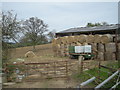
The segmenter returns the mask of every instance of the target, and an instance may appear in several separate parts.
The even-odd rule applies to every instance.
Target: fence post
[[[83,56],[79,56],[78,59],[78,73],[81,73],[83,70]]]
[[[56,64],[55,66],[56,62],[54,62],[54,76],[56,76]]]
[[[66,63],[66,77],[68,77],[68,69],[67,60]]]

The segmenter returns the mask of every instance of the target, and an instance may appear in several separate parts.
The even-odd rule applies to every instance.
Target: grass
[[[96,78],[96,82],[100,83],[106,79],[111,75],[112,75],[112,72],[109,70],[104,68],[100,68],[100,73],[97,72],[99,72],[99,68],[94,68],[89,70],[88,70],[81,73],[77,73],[73,75],[73,78],[78,81],[83,82],[89,79],[94,76],[96,77],[100,76],[100,79],[102,80],[100,80]],[[112,79],[101,88],[111,88],[115,83],[117,79],[117,76],[116,76]],[[116,62],[111,62],[113,63],[110,62],[106,64],[106,66],[116,69],[118,68],[118,63]],[[94,82],[91,83],[87,86],[91,87],[95,87],[97,84]],[[111,72],[111,74],[106,73],[108,72]],[[120,86],[118,87],[116,88],[120,88]]]

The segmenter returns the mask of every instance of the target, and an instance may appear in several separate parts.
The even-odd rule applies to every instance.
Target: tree
[[[96,23],[87,23],[86,27],[87,26],[88,27],[101,26],[106,25],[110,25],[106,22],[98,23],[100,22]]]
[[[16,42],[17,42],[16,38],[17,40],[17,35],[20,31],[20,23],[17,19],[17,14],[13,15],[12,11],[8,11],[6,12],[2,12],[2,21],[1,19],[2,27],[2,41],[5,42],[9,42],[10,38],[11,39]]]
[[[48,34],[49,42],[51,42],[55,37],[55,33],[56,31],[54,29],[52,32],[51,30]]]
[[[17,19],[17,14],[13,14],[13,11],[6,11],[8,12],[3,12],[1,13],[2,19],[0,22],[1,22],[1,25],[0,25],[2,29],[2,37],[1,35],[2,39],[2,59],[4,60],[8,60],[8,57],[10,53],[8,52],[9,46],[9,44],[10,40],[16,42],[17,42],[17,34],[21,31],[19,30],[20,28],[20,23]]]
[[[28,37],[31,42],[33,46],[33,51],[35,51],[35,46],[36,46],[38,42],[40,42],[44,35],[44,33],[48,31],[47,29],[48,25],[43,22],[43,20],[39,19],[36,17],[32,17],[28,19],[23,22],[22,27],[23,34],[27,37]]]

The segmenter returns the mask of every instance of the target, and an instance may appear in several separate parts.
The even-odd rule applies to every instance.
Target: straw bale
[[[78,40],[81,44],[82,43],[86,42],[87,35],[81,35],[76,38],[78,38],[77,42]]]
[[[25,55],[26,59],[28,57],[35,57],[36,56],[33,51],[28,51]]]
[[[112,35],[108,34],[104,34],[106,35],[102,35],[101,38],[101,43],[108,43],[113,41],[113,39]]]
[[[102,60],[104,60],[104,53],[102,52],[98,52],[97,59]]]
[[[120,53],[120,43],[118,43],[118,50]]]
[[[105,60],[112,60],[112,52],[105,52]]]
[[[107,43],[106,42],[105,47],[106,52],[116,52],[116,44],[114,43]]]
[[[104,44],[100,43],[98,43],[98,51],[103,52],[105,51],[105,47]]]
[[[96,43],[100,43],[101,39],[101,36],[103,35],[99,35],[97,34],[95,35],[94,36],[94,42]]]
[[[94,36],[95,35],[88,35],[86,41],[88,43],[93,43],[95,39]]]
[[[91,43],[92,49],[93,52],[97,52],[98,51],[97,48],[97,43]]]

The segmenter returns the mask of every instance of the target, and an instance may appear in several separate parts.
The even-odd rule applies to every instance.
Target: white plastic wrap
[[[84,46],[75,46],[75,53],[83,53],[84,51]]]

